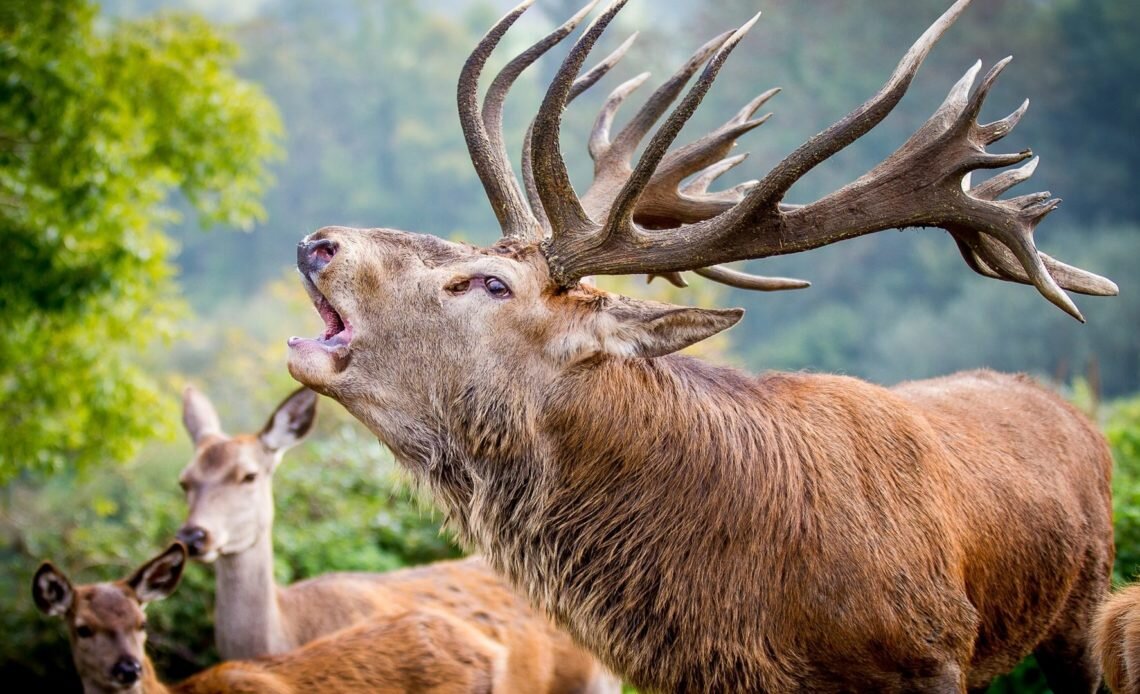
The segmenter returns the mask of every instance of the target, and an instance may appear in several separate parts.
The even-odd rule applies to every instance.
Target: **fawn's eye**
[[[245,484],[251,483],[256,480],[257,476],[257,472],[251,472],[244,475],[241,481],[244,485]]]
[[[178,484],[184,492],[189,492],[190,486],[189,482],[186,480],[179,480]]]
[[[511,296],[511,291],[508,285],[497,277],[489,276],[484,279],[484,284],[489,294],[497,298],[507,298]]]
[[[83,638],[88,638],[93,637],[94,633],[93,629],[85,625],[81,625],[76,628],[76,633],[78,637]]]

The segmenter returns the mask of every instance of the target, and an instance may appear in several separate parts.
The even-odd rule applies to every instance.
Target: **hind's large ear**
[[[315,421],[318,396],[315,392],[307,388],[300,388],[285,399],[277,408],[259,435],[260,440],[271,452],[283,451],[299,443],[310,431]]]
[[[175,590],[181,578],[186,563],[187,553],[185,546],[179,542],[175,542],[162,553],[137,569],[125,582],[133,590],[140,603],[144,604],[167,597]]]
[[[59,616],[64,614],[70,609],[74,599],[74,591],[70,582],[64,575],[49,562],[43,562],[34,575],[32,588],[34,601],[40,611],[50,616]]]
[[[730,327],[739,321],[743,314],[743,309],[704,309],[687,307],[608,294],[601,302],[594,296],[582,319],[574,322],[560,343],[563,358],[573,361],[603,353],[617,356],[653,358],[679,351]]]
[[[192,386],[187,386],[183,393],[183,423],[193,442],[197,445],[204,438],[211,435],[218,435],[222,433],[219,419],[216,410],[208,398]]]

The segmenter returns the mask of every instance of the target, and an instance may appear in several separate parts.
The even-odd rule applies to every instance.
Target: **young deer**
[[[418,611],[363,623],[336,633],[280,656],[220,664],[171,687],[161,684],[146,653],[145,606],[170,594],[178,585],[185,563],[187,550],[177,542],[122,581],[74,586],[59,570],[45,561],[33,578],[33,597],[39,609],[50,616],[62,616],[67,624],[74,662],[87,694],[118,692],[135,694],[253,692],[310,694],[352,692],[432,692],[440,694],[483,693],[499,692],[507,655],[502,647],[469,625],[447,615]]]
[[[596,182],[578,198],[560,154],[559,121],[564,106],[614,64],[624,48],[578,78],[588,52],[626,0],[615,0],[578,40],[554,78],[526,141],[523,164],[529,207],[508,163],[500,120],[505,93],[521,71],[568,34],[578,17],[514,59],[494,78],[480,109],[477,84],[484,62],[529,0],[498,22],[468,58],[459,80],[460,118],[471,156],[504,234],[488,249],[390,229],[323,228],[297,248],[301,277],[327,327],[318,339],[290,338],[289,371],[301,382],[338,400],[373,431],[432,493],[461,537],[483,550],[490,564],[620,674],[639,687],[665,691],[962,691],[981,688],[1033,651],[1056,691],[1093,692],[1101,675],[1087,643],[1092,613],[1106,591],[1113,552],[1107,446],[1094,425],[1060,398],[1023,377],[977,371],[885,389],[852,378],[797,373],[751,376],[672,353],[737,323],[743,311],[688,308],[616,296],[580,282],[587,275],[649,273],[677,281],[686,269],[741,288],[779,289],[804,283],[747,275],[716,264],[801,251],[889,228],[935,226],[951,232],[971,268],[987,276],[1034,284],[1051,302],[1080,317],[1064,290],[1114,295],[1112,282],[1038,253],[1031,232],[1057,202],[1040,193],[1000,201],[999,195],[1029,176],[1036,161],[968,187],[968,172],[1023,162],[1031,153],[990,154],[984,148],[1010,131],[1025,109],[988,125],[975,120],[1005,60],[971,93],[980,64],[970,69],[930,120],[884,162],[848,185],[807,205],[784,204],[785,194],[801,176],[876,126],[896,106],[931,47],[970,3],[959,0],[912,46],[879,94],[790,154],[760,181],[715,193],[708,185],[743,157],[725,158],[738,136],[765,121],[750,116],[773,92],[760,95],[721,128],[675,151],[671,144],[752,22],[707,44],[611,138],[614,112],[645,76],[618,87],[604,106],[589,140]],[[703,65],[699,80],[632,165],[638,144]]]
[[[1097,612],[1093,635],[1093,645],[1103,666],[1105,681],[1115,694],[1140,694],[1140,584],[1132,584],[1118,591],[1105,601]]]
[[[205,396],[191,387],[185,390],[183,420],[195,446],[194,457],[179,476],[190,506],[187,520],[176,536],[189,547],[190,556],[216,565],[215,639],[220,653],[226,659],[248,658],[287,652],[318,638],[359,622],[422,610],[435,610],[471,625],[507,649],[507,669],[504,681],[512,692],[620,692],[620,683],[593,658],[535,612],[480,559],[471,558],[381,574],[331,573],[283,587],[275,584],[272,538],[273,515],[272,476],[285,451],[300,442],[309,432],[316,417],[317,395],[304,387],[285,398],[259,434],[224,435],[215,408]]]

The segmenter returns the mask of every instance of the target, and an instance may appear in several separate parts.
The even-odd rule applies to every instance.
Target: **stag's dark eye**
[[[489,276],[484,280],[484,284],[489,294],[497,298],[506,298],[511,296],[511,291],[508,285],[497,277]]]
[[[258,474],[254,472],[250,472],[243,476],[241,483],[246,484],[251,483],[256,480]]]
[[[94,635],[94,631],[89,627],[85,625],[81,625],[76,628],[76,635],[81,638],[89,638]]]

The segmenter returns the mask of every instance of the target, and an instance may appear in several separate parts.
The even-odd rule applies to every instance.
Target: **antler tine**
[[[720,47],[708,62],[700,78],[658,131],[654,135],[635,168],[615,200],[605,226],[600,235],[599,242],[605,244],[611,236],[629,236],[636,231],[633,225],[633,214],[641,194],[682,128],[695,111],[709,89],[727,58],[743,37],[760,18],[758,13],[729,37]]]
[[[709,59],[718,50],[732,37],[733,31],[725,32],[702,45],[677,71],[652,94],[629,122],[608,145],[608,152],[626,161],[630,159],[640,142],[681,93],[690,79]],[[605,132],[608,141],[608,127]]]
[[[460,74],[457,89],[457,97],[460,120],[470,157],[498,220],[505,237],[533,238],[542,232],[538,222],[523,199],[502,143],[501,126],[501,101],[514,78],[509,72],[513,69],[523,70],[514,62],[508,66],[506,78],[496,87],[491,87],[499,104],[480,115],[478,92],[479,77],[487,60],[506,32],[532,4],[535,0],[524,0],[492,27],[469,56]],[[488,115],[495,133],[492,137],[486,122]]]
[[[750,121],[751,116],[780,89],[767,90],[747,104],[723,126],[694,142],[666,155],[651,177],[637,204],[635,215],[639,222],[667,228],[712,217],[738,203],[754,181],[719,193],[706,193],[710,182],[743,158],[736,158],[726,167],[720,167],[704,184],[698,195],[690,195],[677,189],[685,177],[711,167],[726,156],[740,136],[764,123],[771,114]],[[629,160],[640,139],[676,98],[697,69],[717,51],[723,49],[721,61],[755,22],[755,18],[741,30],[726,32],[701,46],[679,70],[657,90],[612,143],[608,135],[614,116],[623,102],[649,76],[646,72],[621,85],[612,92],[597,117],[589,141],[590,156],[595,160],[595,181],[581,200],[588,213],[602,218],[613,203],[613,197],[630,176]],[[739,288],[763,291],[777,291],[810,287],[810,283],[802,280],[756,276],[726,268],[710,267],[699,271],[706,278]],[[679,273],[666,272],[659,275],[676,286],[684,288],[688,284]],[[704,76],[709,85],[716,76],[713,71]]]
[[[564,60],[548,90],[532,126],[533,130],[531,149],[535,188],[552,228],[552,238],[576,236],[593,230],[596,226],[584,211],[571,183],[561,154],[560,137],[561,114],[580,68],[594,45],[628,0],[613,0],[606,10],[594,20]]]
[[[567,104],[573,101],[602,78],[623,58],[638,36],[636,31],[609,55],[575,80],[567,98]],[[532,152],[533,130],[533,121],[528,127],[523,143],[521,165],[526,194],[533,213],[539,221],[543,229],[550,230],[550,225],[540,199],[534,177]]]
[[[716,282],[742,289],[756,291],[780,291],[807,288],[811,286],[810,282],[793,278],[771,277],[758,276],[717,265],[693,270],[694,273]]]
[[[590,0],[584,7],[552,32],[509,62],[494,79],[485,96],[482,109],[482,119],[489,146],[496,154],[496,159],[508,163],[509,159],[504,139],[502,124],[503,108],[506,96],[518,76],[533,63],[572,32],[597,4],[599,0]],[[535,237],[540,238],[545,227],[544,218],[530,210],[535,218]],[[508,182],[513,192],[512,198],[519,201],[523,199],[517,180],[511,175]],[[609,68],[605,68],[595,79],[599,78]]]
[[[908,50],[882,89],[873,97],[839,121],[810,139],[787,157],[764,178],[741,212],[746,213],[753,209],[780,201],[792,185],[815,166],[843,149],[876,126],[889,114],[903,97],[919,68],[935,44],[970,4],[971,0],[957,0]]]

